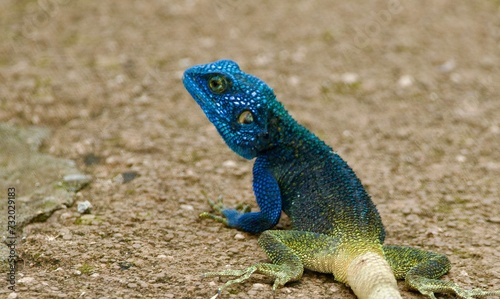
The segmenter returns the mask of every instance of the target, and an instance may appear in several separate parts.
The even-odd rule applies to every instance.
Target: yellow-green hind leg
[[[460,298],[470,299],[477,298],[481,298],[489,296],[500,296],[500,291],[486,291],[479,289],[465,290],[453,282],[440,280],[438,278],[450,271],[451,265],[446,255],[426,251],[410,247],[396,246],[383,246],[384,254],[397,279],[404,279],[409,287],[431,298],[435,298],[435,293],[453,294]]]
[[[237,278],[228,281],[218,288],[218,294],[211,298],[215,298],[225,289],[234,284],[240,283],[246,280],[254,273],[260,273],[274,278],[273,291],[289,282],[299,280],[302,276],[304,268],[304,263],[308,264],[314,257],[317,252],[329,252],[335,250],[338,243],[335,239],[329,236],[309,232],[297,231],[284,231],[271,230],[262,232],[258,242],[260,247],[265,251],[272,263],[258,263],[241,270],[226,270],[218,272],[209,272],[204,274],[204,277],[227,276],[236,276]]]

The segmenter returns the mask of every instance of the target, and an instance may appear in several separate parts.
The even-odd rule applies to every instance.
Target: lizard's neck
[[[327,154],[333,150],[306,128],[301,125],[292,118],[280,102],[276,101],[271,106],[269,112],[269,126],[270,142],[269,147],[266,151],[268,155],[272,155],[275,159],[282,160],[295,159],[312,154],[319,156]]]

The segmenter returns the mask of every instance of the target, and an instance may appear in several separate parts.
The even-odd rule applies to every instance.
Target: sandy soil
[[[255,207],[251,186],[251,163],[232,154],[180,83],[183,70],[192,65],[229,57],[239,62],[243,69],[262,78],[272,86],[291,114],[331,145],[349,162],[367,187],[379,209],[388,231],[387,243],[409,245],[448,254],[454,266],[446,277],[468,287],[500,288],[500,72],[500,2],[491,0],[360,1],[247,1],[229,0],[201,1],[81,1],[59,0],[31,1],[5,0],[0,2],[0,121],[24,126],[31,125],[50,127],[54,133],[43,149],[47,153],[77,161],[81,169],[95,178],[89,187],[79,192],[77,200],[88,200],[94,205],[91,216],[81,217],[74,207],[56,212],[47,222],[32,224],[25,229],[25,242],[19,246],[18,298],[209,298],[221,282],[217,279],[200,280],[200,274],[209,270],[243,267],[267,259],[256,243],[257,236],[225,228],[218,223],[198,219],[198,214],[209,209],[205,199],[222,196],[229,206],[243,201]],[[302,280],[277,291],[274,298],[355,298],[348,288],[334,281],[332,276],[307,271]],[[270,280],[258,275],[243,284],[230,289],[222,298],[272,298]],[[136,171],[139,176],[124,184],[122,172]],[[423,298],[417,294],[406,291],[401,283],[404,298]],[[0,298],[9,293],[1,279]],[[285,218],[278,227],[288,227]]]

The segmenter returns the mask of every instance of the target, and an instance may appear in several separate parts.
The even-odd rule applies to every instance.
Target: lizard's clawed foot
[[[456,291],[455,289],[455,294],[456,294],[458,298],[471,299],[480,298],[484,298],[490,296],[500,296],[500,291],[485,291],[481,289],[465,290],[462,289],[457,287]]]
[[[485,298],[489,296],[500,296],[500,291],[485,291],[480,289],[466,290],[460,289],[456,289],[450,292],[457,296],[456,298],[468,299]],[[424,295],[428,296],[429,298],[436,299],[434,292],[420,292]],[[446,292],[440,291],[438,292],[440,293],[444,293]]]
[[[291,271],[290,267],[285,265],[281,265],[266,263],[257,263],[247,268],[240,270],[232,270],[230,269],[218,272],[208,272],[203,274],[203,277],[236,276],[237,278],[228,281],[219,287],[217,294],[213,297],[211,299],[217,298],[227,287],[231,285],[240,283],[248,279],[252,274],[257,273],[263,274],[267,276],[274,277],[274,283],[272,288],[274,294],[276,290],[280,287],[284,286],[287,282],[294,281],[300,279],[302,272],[298,273]]]
[[[456,283],[449,281],[444,281],[424,278],[420,278],[418,287],[416,287],[422,294],[427,296],[433,299],[436,299],[434,293],[441,293],[454,294],[457,298],[468,299],[485,298],[489,296],[500,296],[500,291],[487,291],[480,289],[466,290],[460,287]]]
[[[208,203],[212,209],[213,210],[218,214],[222,214],[222,212],[225,208],[224,203],[223,205],[222,197],[219,197],[216,202],[210,199],[208,199]],[[228,225],[227,220],[225,217],[214,214],[208,212],[204,212],[199,215],[200,218],[211,219],[224,224],[224,225]]]
[[[234,279],[228,281],[218,288],[217,293],[215,296],[211,297],[211,299],[214,299],[218,297],[222,292],[225,289],[230,285],[240,283],[246,280],[257,270],[257,266],[255,265],[242,270],[228,270],[217,272],[208,272],[203,274],[203,278],[208,277],[231,276],[239,276],[238,278]]]
[[[217,214],[210,213],[208,212],[204,212],[199,215],[200,218],[211,219],[224,224],[224,225],[228,226],[228,222],[227,218],[224,214],[224,210],[230,210],[224,206],[223,201],[221,195],[220,197],[218,197],[217,201],[215,201],[208,199],[208,202],[210,206]],[[249,205],[244,204],[240,203],[241,204],[238,204],[235,210],[236,211],[240,214],[247,213],[251,211],[251,209]],[[219,214],[221,215],[216,215]]]

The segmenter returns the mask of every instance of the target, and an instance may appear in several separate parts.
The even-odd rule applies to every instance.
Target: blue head
[[[185,71],[183,81],[185,87],[217,129],[220,134],[231,149],[244,158],[251,159],[269,146],[268,120],[269,116],[268,106],[271,101],[275,101],[275,96],[271,88],[261,80],[251,75],[242,72],[235,62],[228,60],[221,60],[209,64],[193,66]]]

